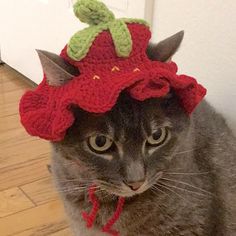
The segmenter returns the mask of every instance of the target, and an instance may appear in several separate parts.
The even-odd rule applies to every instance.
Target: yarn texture
[[[112,227],[116,222],[119,218],[122,212],[125,201],[125,198],[121,197],[119,197],[118,203],[116,209],[116,210],[113,215],[110,219],[106,224],[106,225],[103,226],[102,231],[103,232],[107,233],[113,236],[119,236],[119,232],[113,229],[112,228]]]
[[[84,220],[85,220],[87,224],[87,228],[91,228],[94,224],[98,213],[100,208],[100,205],[98,200],[95,194],[96,190],[96,186],[94,185],[93,185],[89,187],[88,192],[89,200],[92,205],[92,209],[91,209],[90,213],[84,212],[82,212],[82,216]],[[119,197],[116,209],[112,216],[102,228],[101,231],[110,235],[115,236],[119,236],[119,232],[113,229],[112,228],[112,227],[116,222],[119,218],[122,212],[125,201],[125,198],[123,197]]]
[[[97,214],[99,210],[100,206],[99,202],[95,194],[96,190],[96,186],[92,185],[92,187],[91,185],[88,191],[89,199],[90,203],[91,201],[92,207],[91,212],[89,214],[86,212],[82,212],[82,216],[83,218],[87,223],[87,228],[91,228],[93,225],[96,219]]]
[[[105,23],[101,23],[97,25],[93,25],[87,28],[76,33],[70,40],[68,44],[67,51],[68,55],[74,60],[79,61],[85,57],[86,57],[95,39],[101,32],[105,30],[109,30],[112,36],[115,47],[116,53],[118,57],[128,57],[132,50],[132,42],[131,35],[127,27],[127,23],[136,23],[143,24],[148,26],[148,23],[143,20],[122,18]]]
[[[119,19],[115,19],[114,15],[105,5],[105,4],[96,0],[81,0],[74,4],[74,12],[77,17],[83,22],[87,23],[91,26],[83,30],[78,32],[73,36],[68,44],[67,52],[70,57],[78,61],[84,58],[87,54],[94,40],[101,32],[105,30],[109,30],[112,36],[115,47],[116,52],[118,57],[128,57],[132,50],[132,42],[131,35],[127,27],[126,23],[131,22],[132,19],[123,18]],[[148,24],[142,20],[134,19],[133,21],[137,23],[144,24]]]
[[[95,0],[80,0],[75,3],[73,8],[74,10],[75,15],[79,18],[81,22],[87,23],[90,25],[97,25],[101,23],[106,23],[111,21],[115,19],[114,14],[107,8],[105,4],[99,1]]]
[[[26,92],[21,99],[19,108],[22,123],[29,134],[53,141],[59,141],[63,139],[67,129],[74,123],[74,117],[70,109],[71,105],[76,105],[88,112],[95,113],[104,113],[112,109],[116,102],[121,92],[125,90],[131,97],[139,101],[143,101],[149,98],[158,98],[167,95],[171,89],[178,95],[179,101],[186,113],[191,114],[200,101],[202,100],[206,93],[206,89],[202,86],[192,77],[185,75],[177,75],[177,65],[173,62],[169,63],[165,63],[157,61],[151,61],[146,54],[146,49],[151,37],[151,33],[148,25],[144,20],[123,18],[121,19],[115,19],[113,14],[106,8],[104,4],[95,0],[79,0],[75,5],[75,13],[83,22],[87,22],[90,26],[83,30],[76,33],[62,51],[60,55],[64,60],[78,68],[81,73],[62,86],[52,86],[48,84],[45,76],[40,84],[35,90]]]

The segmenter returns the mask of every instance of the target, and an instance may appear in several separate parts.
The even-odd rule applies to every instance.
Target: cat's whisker
[[[208,171],[206,172],[165,172],[165,174],[170,175],[192,175],[190,176],[197,175],[203,175],[211,173],[213,173],[213,171]]]
[[[104,200],[111,196],[112,195],[108,193],[106,189],[105,189],[100,186],[99,185],[99,189],[97,191],[96,189],[96,194],[102,193],[103,195],[104,193],[103,200]]]
[[[159,171],[155,173],[149,178],[149,182],[151,183],[157,181],[162,175],[163,171]]]
[[[62,187],[58,189],[60,190],[57,191],[67,193],[77,192],[79,193],[87,191],[87,189],[90,187],[87,185],[85,186],[78,186],[68,187],[70,186],[66,187]],[[93,188],[97,189],[98,187],[96,186]]]
[[[163,191],[159,188],[157,186],[154,185],[149,189],[153,190],[153,189],[158,191],[166,195],[169,195],[167,193]]]
[[[122,190],[118,187],[115,187],[103,185],[101,186],[105,187],[106,191],[109,191],[107,192],[114,190],[114,191],[118,191],[118,192]],[[107,188],[107,189],[106,190],[106,188]]]
[[[87,189],[83,189],[77,190],[79,189],[75,189],[71,188],[73,189],[68,189],[60,190],[57,192],[70,193],[86,193],[87,191]]]
[[[119,191],[116,192],[116,194],[114,192],[113,194],[111,189],[110,191],[111,191],[110,193],[109,190],[108,190],[100,186],[99,185],[99,190],[96,190],[96,193],[102,192],[102,193],[106,195],[104,197],[103,195],[103,200],[105,200],[107,198],[111,197],[113,195],[115,196],[121,194],[123,194],[124,196],[125,192]],[[121,189],[116,189],[119,190]]]
[[[70,189],[64,188],[54,188],[53,190],[57,192],[64,192]],[[50,186],[46,187],[45,187],[44,191],[47,192],[51,192],[52,191],[52,187],[48,187]]]
[[[200,147],[187,150],[185,150],[178,152],[174,152],[173,156],[174,154],[174,156],[177,155],[188,153],[198,150],[205,148],[206,148],[204,145]],[[211,145],[218,146],[216,144],[210,143]]]
[[[74,188],[80,188],[81,189],[89,187],[89,185],[79,186],[81,185],[73,185],[72,187]],[[72,188],[70,187],[72,186],[66,186],[64,187],[61,188]]]
[[[109,187],[112,188],[119,189],[119,187],[117,185],[103,181],[99,181],[101,180],[95,182],[97,183],[97,184],[108,187],[109,189]]]
[[[156,196],[160,196],[159,193],[157,193],[156,189],[151,188],[150,191],[151,189],[151,193],[152,191],[154,195],[155,193]],[[168,196],[169,196],[166,192],[165,194]]]
[[[102,180],[97,179],[96,182],[108,184],[112,185],[116,185],[115,184]]]
[[[212,193],[206,190],[201,188],[188,183],[183,181],[170,179],[168,178],[163,178],[165,177],[161,178],[161,180],[163,180],[175,183],[180,184],[193,188],[193,189],[201,191],[207,194],[215,197],[216,196]]]
[[[66,179],[65,177],[63,178],[58,178],[55,180],[64,181],[76,181],[85,182],[92,181],[95,179],[93,178],[89,178],[85,177],[87,178],[83,177],[80,176],[79,178],[74,178]]]
[[[183,202],[187,202],[188,201],[189,203],[189,200],[188,200],[175,191],[169,187],[162,183],[158,182],[159,183],[154,184],[160,187],[164,188],[175,194],[177,196],[183,200],[185,201]]]
[[[71,183],[63,183],[64,187],[62,188],[72,188],[76,187],[77,188],[82,188],[80,189],[84,188],[88,188],[87,189],[93,184],[91,183],[81,185],[80,183],[73,183],[69,182]]]
[[[87,192],[85,191],[87,190],[83,190],[69,189],[64,189],[62,190],[58,190],[59,193],[78,193],[76,194],[81,193]]]
[[[192,149],[179,152],[173,154],[174,156],[177,155],[188,153],[192,152],[201,148],[194,148],[196,149]]]
[[[73,185],[72,187],[70,186],[66,186],[61,188],[73,188],[80,189],[84,189],[88,188],[88,185],[84,186],[78,186],[80,185],[76,186],[78,185]]]
[[[197,195],[205,197],[209,197],[210,196],[202,193],[197,192],[187,189],[179,187],[173,185],[167,184],[163,182],[159,181],[159,183],[163,184],[171,188],[172,188],[183,191],[188,192],[188,193]]]
[[[87,183],[85,184],[90,184],[94,181],[92,180],[85,180],[83,181],[76,179],[72,180],[59,180],[60,183],[77,183],[83,185],[81,184]]]
[[[99,187],[105,191],[107,193],[108,197],[112,194],[115,195],[125,195],[128,193],[126,192],[121,190],[123,189],[119,188],[121,187],[112,183],[107,182],[102,180],[96,180],[95,183],[99,185]],[[113,192],[114,190],[114,194]]]
[[[68,189],[67,189],[61,189],[63,190],[58,190],[59,193],[82,193],[86,191],[85,189],[83,190]]]

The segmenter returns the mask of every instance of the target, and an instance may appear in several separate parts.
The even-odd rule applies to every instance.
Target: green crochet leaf
[[[97,25],[101,23],[106,23],[111,21],[115,19],[114,14],[107,8],[105,4],[99,1],[95,0],[78,0],[74,5],[74,12],[77,17],[81,20],[81,22],[87,23],[90,25]]]
[[[67,50],[68,56],[77,61],[83,59],[87,54],[93,42],[98,35],[103,31],[109,29],[114,43],[117,56],[122,57],[128,57],[132,50],[132,40],[131,35],[127,26],[128,23],[136,23],[145,25],[149,27],[149,24],[145,20],[137,19],[131,19],[127,18],[115,19],[114,15],[105,5],[105,4],[97,0],[78,0],[74,5],[74,11],[76,16],[83,22],[88,23],[90,27],[76,33],[70,40],[68,44]]]
[[[130,18],[121,18],[119,19],[127,23],[133,23],[142,24],[148,27],[150,27],[150,24],[146,21],[142,19]]]
[[[87,28],[76,33],[70,40],[67,47],[67,53],[69,57],[77,61],[78,61],[84,58],[87,54],[93,42],[99,33],[100,33],[108,28],[108,26],[104,24],[96,26],[91,26]]]
[[[132,42],[131,35],[128,28],[126,24],[123,20],[116,20],[112,22],[111,22],[109,26],[110,32],[112,36],[115,47],[116,52],[118,57],[128,57],[130,54],[132,50]]]

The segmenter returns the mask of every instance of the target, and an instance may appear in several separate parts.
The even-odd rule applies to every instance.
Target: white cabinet
[[[39,83],[42,79],[42,70],[35,49],[42,49],[58,53],[66,44],[71,36],[77,31],[85,27],[74,15],[72,10],[73,0],[23,0],[19,1],[13,0],[0,0],[0,42],[2,57],[3,61],[4,61],[36,83]],[[150,16],[150,14],[145,14],[146,2],[150,4],[153,0],[103,0],[113,11],[117,17],[130,17],[145,18],[146,15]]]

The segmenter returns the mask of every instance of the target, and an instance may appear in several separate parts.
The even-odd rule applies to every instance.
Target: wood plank
[[[65,229],[60,231],[59,231],[49,235],[50,236],[73,236],[73,235],[70,229],[68,228]]]
[[[14,141],[10,140],[10,141],[3,144],[0,144],[1,146],[0,161],[0,169],[12,165],[16,165],[16,164],[28,161],[38,159],[45,157],[50,157],[51,155],[51,149],[48,142],[42,140],[36,139],[29,139],[29,141],[25,141],[23,137],[22,139],[18,138],[20,139],[14,139]]]
[[[1,123],[0,124],[0,133],[5,132],[9,130],[13,130],[17,128],[21,127],[20,119],[19,114],[15,114],[11,115],[7,117],[6,116],[1,118],[0,119]]]
[[[11,105],[18,104],[22,95],[23,95],[26,90],[27,89],[17,89],[17,90],[5,92],[3,91],[1,91],[0,101],[0,105],[3,107],[8,105],[11,104]],[[18,108],[18,106],[15,107]]]
[[[14,188],[8,189],[0,192],[0,218],[13,214],[26,209],[31,208],[35,206],[26,196],[19,188],[15,187]]]
[[[49,176],[49,172],[48,171],[47,166],[49,162],[48,158],[41,158],[43,159],[38,159],[20,163],[3,168],[0,169],[0,177],[1,175],[0,182],[0,190],[4,190],[15,186],[18,186],[26,184],[42,178],[45,178]]]
[[[25,83],[21,83],[23,82],[19,79],[19,76],[13,76],[11,74],[4,77],[9,77],[4,80],[3,76],[5,75],[1,76],[0,85],[0,90],[4,93],[17,90],[22,90],[23,92],[26,88],[26,87]]]
[[[21,85],[26,88],[32,88],[36,86],[36,84],[28,79],[28,78],[21,74],[17,71],[12,68],[6,64],[2,65],[0,65],[0,69],[1,83],[6,83],[10,81],[15,83],[19,86]]]
[[[46,203],[50,201],[55,200],[58,198],[58,194],[55,189],[51,175],[50,177],[43,179],[24,185],[20,187],[30,198],[31,199],[38,205]]]
[[[3,105],[0,105],[0,118],[2,118],[10,116],[19,114],[19,101],[16,101],[16,102]]]
[[[0,169],[7,166],[12,165],[29,160],[50,156],[50,147],[49,142],[40,139],[36,137],[32,137],[28,135],[18,120],[14,120],[15,118],[9,121],[8,122],[9,117],[6,117],[3,122],[0,122],[0,143],[1,147],[0,160]],[[16,124],[15,129],[9,129],[3,130],[5,124],[9,123]]]
[[[0,117],[8,116],[14,114],[18,113],[19,102],[21,97],[24,93],[26,90],[33,89],[23,81],[24,77],[20,75],[17,76],[15,72],[4,76],[1,76],[0,89]],[[11,78],[13,77],[14,79]],[[7,83],[6,81],[7,78]]]
[[[31,136],[27,134],[23,127],[20,126],[13,130],[9,130],[1,132],[0,137],[0,143],[1,147],[3,147],[10,146],[10,145],[14,147],[14,144],[25,141],[32,140],[32,139],[36,139],[35,137],[31,137]]]
[[[16,106],[18,106],[18,102],[14,102],[16,103],[11,103],[3,105],[0,105],[0,118],[8,116],[17,114],[19,111],[18,107]]]
[[[65,219],[64,210],[61,201],[55,201],[40,206],[23,211],[10,216],[6,217],[0,219],[0,235],[3,236],[33,236],[31,235],[38,236],[46,236],[66,228],[67,227],[67,223]]]

